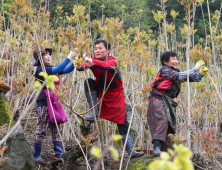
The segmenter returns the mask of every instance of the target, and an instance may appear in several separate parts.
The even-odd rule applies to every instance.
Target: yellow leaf
[[[113,141],[118,141],[122,139],[124,137],[120,135],[114,135],[113,137]]]
[[[91,151],[91,154],[97,158],[100,158],[101,156],[101,152],[99,148],[93,147]]]
[[[35,81],[34,84],[34,90],[38,91],[41,85],[41,83],[39,81]]]
[[[182,169],[182,166],[178,158],[176,156],[176,159],[175,157],[173,161],[174,163],[178,168],[178,169]]]
[[[179,157],[180,157],[184,159],[188,159],[192,156],[192,152],[189,150],[190,149],[182,145],[174,145],[175,151],[177,151],[179,154],[178,153]]]
[[[194,170],[194,168],[193,163],[189,160],[188,160],[184,163],[183,170]]]
[[[46,81],[46,87],[52,90],[53,92],[55,88],[54,82],[50,81]]]
[[[161,156],[160,154],[161,159],[166,161],[170,158],[169,154],[165,152],[161,152]]]
[[[60,79],[55,75],[49,75],[48,78],[49,80],[55,82],[53,81],[58,81]]]
[[[114,148],[113,147],[109,147],[109,149],[114,160],[117,161],[118,161],[119,155],[118,151]]]
[[[148,169],[151,170],[158,170],[159,167],[161,163],[161,160],[154,160],[156,161],[152,161],[148,166]]]
[[[198,1],[201,5],[204,1],[205,0],[198,0]]]
[[[165,165],[165,169],[168,170],[179,170],[179,169],[173,162],[167,161]]]
[[[48,76],[47,73],[41,72],[40,71],[39,75],[45,78]]]

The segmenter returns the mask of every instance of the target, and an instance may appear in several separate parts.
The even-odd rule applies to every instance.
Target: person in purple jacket
[[[147,113],[147,117],[148,123],[152,138],[152,142],[154,145],[153,153],[155,157],[156,156],[160,155],[161,151],[166,151],[167,148],[171,148],[174,142],[169,138],[168,134],[176,134],[176,107],[178,104],[172,99],[177,97],[180,92],[180,83],[187,80],[188,73],[189,75],[189,82],[197,82],[201,81],[202,77],[207,74],[208,70],[207,68],[203,66],[205,64],[202,60],[198,61],[194,67],[188,71],[181,72],[177,67],[178,63],[177,54],[171,51],[165,51],[161,56],[161,61],[162,67],[158,73],[155,81],[151,84],[152,90],[150,93],[149,102]],[[197,73],[195,72],[201,68],[201,73]]]
[[[54,146],[55,155],[54,159],[60,158],[64,152],[63,147],[59,133],[62,129],[61,127],[61,123],[58,123],[58,129],[56,128],[56,124],[49,121],[49,117],[48,110],[47,100],[45,92],[43,90],[47,88],[45,87],[44,87],[37,99],[36,103],[37,121],[35,140],[33,153],[34,155],[35,161],[42,161],[41,154],[41,148],[42,142],[46,134],[47,129],[50,128],[52,135],[52,139]],[[36,69],[35,76],[36,80],[43,82],[44,78],[38,74],[43,71],[43,69],[40,63],[40,57],[41,57],[47,74],[50,75],[55,75],[60,74],[58,75],[69,73],[74,70],[74,65],[72,62],[69,66],[68,64],[75,55],[75,53],[71,51],[70,52],[65,60],[57,66],[55,67],[52,66],[51,63],[52,48],[42,48],[40,55],[35,51],[34,50],[33,55],[36,61],[33,65],[37,67]]]

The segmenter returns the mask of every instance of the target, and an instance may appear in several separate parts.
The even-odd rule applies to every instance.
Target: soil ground
[[[60,165],[55,168],[52,167],[51,164],[54,160],[53,158],[55,153],[54,152],[50,129],[48,129],[46,136],[42,144],[42,150],[41,154],[43,161],[40,163],[36,163],[36,170],[58,170],[62,169]],[[25,136],[31,147],[33,148],[34,144],[35,130],[36,123],[36,119],[30,119],[27,124],[24,133],[25,131]],[[114,161],[111,156],[112,155],[106,155],[104,159],[104,164],[105,170],[115,170],[119,169],[119,162]],[[76,170],[87,170],[85,158],[83,157],[76,161]],[[97,162],[97,159],[92,157],[89,152],[88,159],[90,166],[92,170],[94,166]],[[67,151],[69,150],[75,145],[75,141],[70,141],[72,142],[68,142],[64,143],[66,152]],[[128,159],[128,155],[126,152],[124,155],[124,164]],[[122,154],[122,148],[120,147],[114,147],[118,150],[119,154]],[[23,121],[22,123],[23,129],[25,126],[26,121]],[[35,111],[32,116],[35,117]]]
[[[54,154],[53,143],[52,142],[50,130],[48,130],[46,137],[43,142],[42,147],[42,153],[41,153],[43,160],[44,161],[40,163],[36,163],[36,170],[58,170],[62,169],[60,165],[55,168],[52,167],[51,164],[54,161],[53,156],[54,158]],[[27,140],[33,149],[34,143],[35,131],[36,119],[32,119],[30,120],[29,120],[26,126],[25,132],[25,136]],[[212,161],[208,159],[205,159],[207,163],[206,167],[204,168],[197,168],[195,169],[202,170],[202,169],[209,170],[217,170],[222,169],[222,158],[222,154],[219,154],[218,154],[217,158]],[[119,169],[119,166],[120,162],[116,162],[112,159],[111,155],[106,155],[104,159],[104,164],[105,170],[115,170]],[[83,157],[78,159],[76,163],[77,164],[73,168],[77,170],[87,170],[85,159]],[[97,158],[92,158],[90,154],[88,156],[88,161],[90,165],[90,166],[92,170],[94,166],[97,162]],[[217,137],[219,145],[218,147],[221,148],[222,144],[222,126],[221,124],[221,129],[218,133]],[[74,141],[70,141],[72,142],[67,142],[65,143],[65,147],[66,151],[70,150],[75,144]],[[122,148],[120,147],[116,147],[115,145],[115,147],[118,151],[121,156],[122,153]],[[128,156],[126,152],[124,155],[124,163],[126,163],[128,159]],[[24,128],[26,121],[22,121],[22,125]],[[35,111],[32,116],[35,117]],[[221,149],[220,152],[221,153]]]

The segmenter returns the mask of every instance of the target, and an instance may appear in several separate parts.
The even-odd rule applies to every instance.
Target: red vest
[[[108,56],[107,60],[105,61],[98,60],[94,57],[92,57],[92,58],[94,65],[90,68],[95,76],[95,80],[100,88],[98,100],[99,102],[102,96],[105,82],[106,82],[106,87],[110,82],[110,85],[103,98],[99,105],[99,110],[101,105],[100,118],[106,119],[112,122],[119,124],[124,124],[126,112],[125,107],[125,99],[122,80],[119,70],[115,75],[115,69],[117,65],[117,63],[116,58],[112,56]],[[88,64],[86,62],[84,63],[87,68]],[[115,77],[113,78],[114,73]]]

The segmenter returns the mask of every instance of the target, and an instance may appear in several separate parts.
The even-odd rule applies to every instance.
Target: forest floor
[[[44,161],[40,163],[36,163],[36,170],[61,170],[62,168],[58,166],[59,167],[54,168],[50,165],[54,160],[53,158],[55,153],[54,152],[50,129],[48,129],[47,134],[42,144],[42,150],[41,155],[43,160]],[[200,166],[201,167],[196,169],[199,170],[217,170],[222,169],[222,153],[220,149],[219,152],[218,156],[213,160],[206,159],[208,158],[204,156],[203,155],[202,160],[204,157],[204,161],[206,161],[205,167],[203,168]],[[22,126],[25,127],[26,122],[27,124],[24,133],[25,131],[25,136],[28,142],[33,149],[34,144],[35,130],[36,123],[36,119],[31,119],[27,123],[26,121],[22,121]],[[105,170],[115,170],[119,169],[119,165],[120,163],[119,161],[117,162],[112,159],[111,155],[106,155],[104,159],[104,164]],[[83,157],[78,159],[76,163],[76,167],[73,167],[74,170],[87,170],[85,158]],[[88,157],[88,161],[90,165],[91,169],[93,169],[93,168],[97,162],[97,159],[92,157],[90,153],[87,157]],[[221,150],[222,142],[222,126],[221,124],[221,128],[218,132],[217,138],[218,140],[218,146]],[[74,141],[66,142],[65,145],[65,150],[67,151],[71,149],[76,143]],[[127,162],[128,158],[128,155],[125,151],[124,157],[123,164]],[[121,156],[122,153],[122,148],[117,146],[115,146],[115,147],[118,151]],[[34,118],[37,115],[33,115]]]
[[[42,150],[41,154],[43,161],[40,163],[36,163],[36,170],[58,170],[63,169],[60,167],[61,165],[56,168],[52,168],[51,163],[55,160],[53,159],[55,152],[54,154],[53,144],[51,136],[51,132],[49,128],[48,130],[45,138],[43,141],[42,146]],[[24,129],[26,123],[26,130],[24,131],[25,135],[26,138],[31,147],[33,148],[34,144],[35,131],[36,123],[36,118],[28,120],[28,124],[26,121],[22,121],[22,125]],[[119,165],[120,163],[119,161],[117,162],[113,160],[110,154],[104,157],[104,164],[105,170],[115,170],[119,169]],[[77,170],[85,170],[87,169],[86,164],[84,157],[77,159],[76,165],[76,169],[74,166],[73,168]],[[90,153],[89,153],[87,157],[88,157],[88,161],[90,165],[91,169],[93,169],[93,168],[97,162],[97,159],[92,157]],[[68,151],[76,144],[74,141],[69,141],[71,142],[66,142],[64,143],[65,147],[65,150]],[[125,151],[123,162],[127,162],[128,158],[128,155]],[[117,146],[114,147],[118,150],[119,154],[122,154],[122,148]],[[33,117],[37,117],[36,116],[34,111]]]

